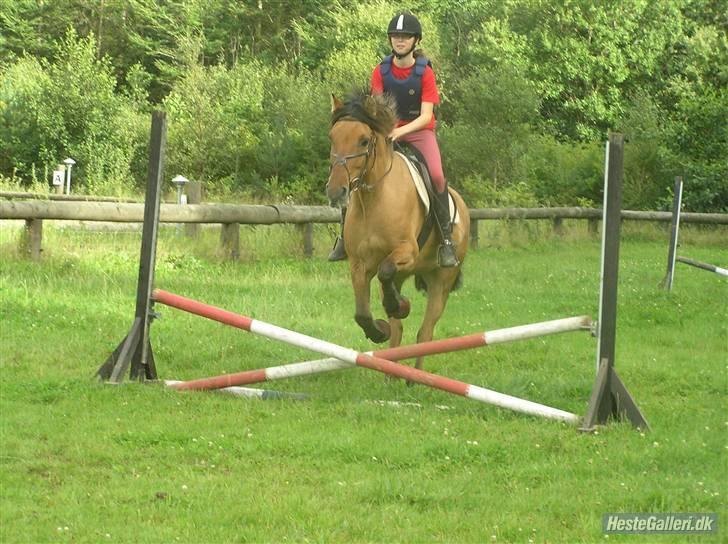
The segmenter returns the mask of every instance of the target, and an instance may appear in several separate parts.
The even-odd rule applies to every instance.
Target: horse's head
[[[369,173],[374,169],[377,158],[377,144],[384,141],[394,126],[396,119],[394,104],[390,96],[371,96],[360,94],[342,102],[332,95],[332,117],[329,135],[331,143],[331,158],[330,173],[326,188],[327,196],[332,206],[343,207],[347,205],[351,192],[367,186],[366,179]]]

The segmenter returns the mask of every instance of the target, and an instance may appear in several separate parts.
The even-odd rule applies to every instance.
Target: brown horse
[[[362,94],[342,102],[332,96],[332,116],[330,133],[331,149],[330,175],[326,187],[327,196],[332,206],[347,207],[343,236],[350,266],[351,279],[355,296],[355,319],[369,340],[380,343],[389,339],[392,347],[400,345],[403,330],[401,320],[409,315],[410,303],[400,292],[404,280],[414,274],[416,288],[426,291],[427,299],[426,313],[417,335],[417,343],[432,340],[434,328],[443,312],[450,292],[460,286],[462,275],[461,266],[467,251],[469,231],[469,211],[457,191],[449,189],[457,211],[452,236],[461,265],[451,268],[440,268],[437,262],[437,251],[441,242],[438,229],[434,227],[420,250],[417,240],[426,219],[426,209],[419,197],[405,159],[394,151],[388,135],[396,123],[396,110],[393,99],[387,95],[371,96]],[[370,307],[370,284],[375,274],[381,283],[382,302],[389,320],[373,319]],[[416,361],[416,368],[422,368],[422,357]]]

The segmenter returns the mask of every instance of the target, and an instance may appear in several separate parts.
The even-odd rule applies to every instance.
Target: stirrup
[[[455,252],[455,246],[449,239],[441,244],[438,249],[438,265],[443,268],[448,268],[458,266],[460,263]]]
[[[330,262],[345,260],[347,259],[347,255],[344,244],[342,236],[337,236],[334,246],[328,257],[328,261],[332,261]]]

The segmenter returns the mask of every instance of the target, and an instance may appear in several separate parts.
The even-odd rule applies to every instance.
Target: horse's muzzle
[[[332,187],[330,183],[327,183],[326,192],[327,196],[329,200],[330,206],[335,207],[345,207],[348,205],[349,195],[349,190],[347,186],[340,186]]]

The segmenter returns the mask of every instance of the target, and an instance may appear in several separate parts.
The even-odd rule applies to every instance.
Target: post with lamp
[[[177,205],[187,204],[186,196],[184,193],[184,189],[189,181],[188,179],[181,175],[177,175],[171,180],[175,185],[177,189]],[[177,228],[178,235],[181,230],[182,226],[178,223]]]
[[[186,199],[184,193],[184,186],[190,181],[182,175],[176,175],[171,181],[176,185],[177,189],[177,204],[186,204]]]
[[[66,194],[70,194],[71,178],[71,168],[77,163],[72,158],[68,158],[63,161],[66,166]]]

